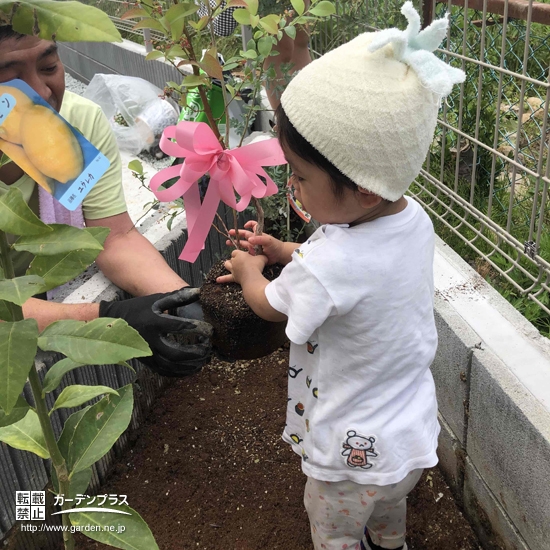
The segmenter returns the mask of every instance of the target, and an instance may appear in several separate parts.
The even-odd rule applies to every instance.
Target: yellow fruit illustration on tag
[[[21,143],[27,155],[35,166],[46,176],[54,179],[62,183],[66,183],[75,178],[82,172],[84,165],[82,150],[78,141],[68,125],[51,110],[41,105],[35,105],[26,111],[22,118],[20,131]]]
[[[45,177],[32,163],[21,146],[4,140],[0,139],[0,150],[2,151],[29,176],[35,181],[51,193],[53,188],[51,186]]]
[[[0,85],[0,96],[7,94],[11,95],[15,100],[15,105],[0,126],[0,138],[15,144],[21,144],[20,129],[22,118],[27,109],[33,105],[32,101],[28,96],[18,89],[10,86]]]

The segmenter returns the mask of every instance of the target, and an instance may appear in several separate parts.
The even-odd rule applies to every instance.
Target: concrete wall
[[[438,241],[435,261],[436,319],[439,335],[439,349],[432,369],[437,387],[442,431],[439,450],[440,464],[455,495],[462,504],[466,515],[474,526],[485,548],[492,548],[546,550],[550,548],[550,414],[550,341],[540,336],[537,330],[443,242]]]
[[[121,44],[101,43],[59,43],[59,49],[61,58],[67,71],[74,77],[87,84],[96,73],[111,74],[120,74],[131,76],[140,77],[163,89],[167,81],[181,81],[181,75],[175,68],[168,64],[160,61],[146,61],[143,47],[125,39]]]

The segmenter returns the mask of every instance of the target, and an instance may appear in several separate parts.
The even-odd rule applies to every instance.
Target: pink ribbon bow
[[[278,192],[277,186],[261,167],[286,164],[286,159],[277,139],[269,139],[230,150],[224,150],[209,125],[202,122],[183,121],[174,126],[167,127],[164,131],[159,144],[162,151],[171,156],[185,158],[184,163],[163,169],[150,179],[150,188],[159,200],[165,202],[171,201],[181,196],[184,201],[188,225],[188,239],[179,258],[193,263],[202,249],[221,200],[234,209],[241,212],[247,207],[252,197],[261,198],[272,195]],[[207,171],[210,175],[210,181],[204,198],[201,205],[198,181]],[[159,190],[160,186],[168,180],[178,176],[177,182],[167,189]],[[258,176],[260,174],[266,181],[265,185]],[[235,192],[240,196],[239,202],[236,201]]]

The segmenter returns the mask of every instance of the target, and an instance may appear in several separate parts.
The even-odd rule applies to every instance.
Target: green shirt
[[[116,215],[127,211],[122,184],[121,160],[116,140],[109,123],[99,106],[89,100],[70,92],[66,90],[60,113],[68,122],[79,130],[91,143],[109,159],[110,167],[85,198],[82,204],[84,219],[95,220]],[[6,193],[13,186],[19,188],[24,198],[38,216],[38,199],[37,184],[26,174],[9,186],[0,181],[0,194]],[[17,276],[24,274],[32,258],[29,253],[13,251],[12,257]],[[9,241],[13,243],[14,237],[8,235]]]

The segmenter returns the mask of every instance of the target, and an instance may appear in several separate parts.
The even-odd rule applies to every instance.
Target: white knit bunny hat
[[[412,3],[407,0],[400,11],[408,19],[408,27],[404,32],[394,28],[374,33],[365,33],[321,57],[301,70],[290,83],[281,98],[283,109],[296,130],[316,149],[341,171],[359,186],[391,201],[399,199],[419,173],[432,141],[441,100],[451,92],[453,85],[465,81],[464,71],[449,66],[432,53],[446,36],[449,16],[435,21],[421,32],[420,18]]]

